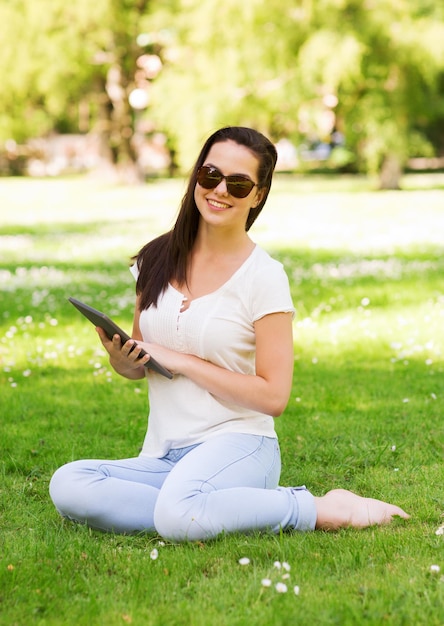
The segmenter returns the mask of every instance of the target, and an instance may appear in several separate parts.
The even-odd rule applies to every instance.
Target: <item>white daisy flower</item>
[[[283,569],[285,569],[288,573],[291,569],[291,567],[288,562],[283,562],[282,565]]]

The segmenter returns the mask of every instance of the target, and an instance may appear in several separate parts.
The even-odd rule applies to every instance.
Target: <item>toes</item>
[[[395,507],[396,510],[392,513],[392,517],[400,517],[404,519],[410,519],[411,516],[402,509],[399,507]]]

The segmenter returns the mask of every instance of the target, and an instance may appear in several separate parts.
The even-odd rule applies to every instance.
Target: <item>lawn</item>
[[[55,468],[76,458],[116,458],[137,455],[146,427],[147,403],[144,383],[125,380],[113,372],[91,326],[66,300],[72,295],[106,311],[127,330],[131,328],[134,286],[128,267],[130,258],[147,240],[171,226],[184,188],[183,180],[155,181],[139,187],[112,186],[90,178],[44,180],[0,179],[0,625],[137,626],[398,625],[444,625],[444,426],[444,175],[412,175],[403,179],[403,192],[374,192],[366,179],[347,177],[294,177],[278,175],[263,215],[252,229],[252,237],[286,265],[297,313],[294,324],[295,364],[293,391],[286,411],[276,422],[282,448],[284,485],[306,484],[316,496],[336,486],[398,503],[413,516],[409,521],[398,520],[389,527],[326,533],[224,536],[208,543],[172,544],[155,535],[129,536],[106,535],[60,520],[48,497],[48,483]]]

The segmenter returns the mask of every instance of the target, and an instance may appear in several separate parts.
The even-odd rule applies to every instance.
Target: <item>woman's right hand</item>
[[[112,339],[109,339],[104,330],[98,327],[96,329],[102,344],[108,353],[111,366],[121,375],[131,379],[139,379],[145,377],[145,363],[149,361],[150,356],[147,354],[140,359],[140,355],[142,348],[136,340],[131,339],[122,345],[119,335],[115,334]]]

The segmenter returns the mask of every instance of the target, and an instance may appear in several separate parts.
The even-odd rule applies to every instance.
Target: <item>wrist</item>
[[[118,361],[114,362],[114,360],[110,358],[110,364],[113,368],[118,374],[131,379],[139,379],[145,377],[145,370],[144,366],[140,365],[129,366]]]
[[[193,362],[196,362],[197,360],[201,360],[200,358],[190,354],[182,353],[177,353],[177,357],[175,365],[172,369],[173,373],[185,376],[189,376],[192,372],[193,366]]]

